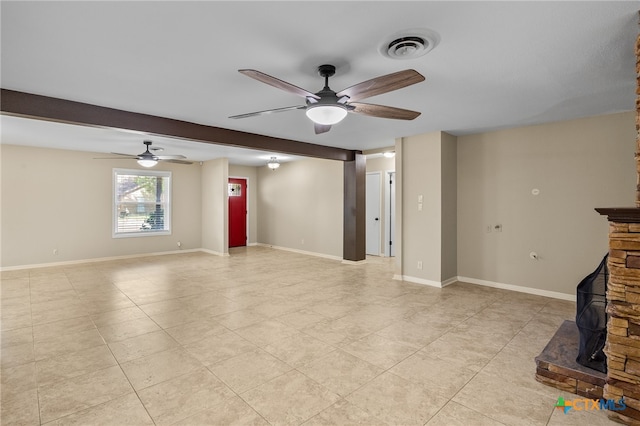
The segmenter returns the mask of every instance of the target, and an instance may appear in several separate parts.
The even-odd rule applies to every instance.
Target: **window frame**
[[[172,216],[171,212],[172,208],[172,171],[149,170],[114,168],[112,174],[112,238],[130,238],[145,237],[166,236],[172,234],[172,224],[171,220]],[[166,187],[163,187],[163,193],[165,196],[166,200],[163,204],[164,208],[164,225],[166,229],[158,230],[142,230],[122,232],[117,231],[118,227],[119,209],[120,205],[118,201],[118,175],[150,176],[166,178]]]

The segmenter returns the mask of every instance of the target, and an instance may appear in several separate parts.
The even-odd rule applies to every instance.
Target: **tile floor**
[[[574,318],[574,303],[461,283],[440,289],[392,280],[393,260],[374,257],[365,265],[344,265],[337,261],[259,247],[232,249],[229,257],[192,253],[3,272],[1,292],[1,424],[156,425],[286,425],[596,425],[613,423],[601,412],[562,412],[553,408],[558,397],[575,398],[534,381],[535,359],[564,319]]]

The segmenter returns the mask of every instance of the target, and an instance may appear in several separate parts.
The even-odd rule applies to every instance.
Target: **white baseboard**
[[[393,280],[400,280],[409,282],[417,284],[425,285],[433,287],[440,288],[444,287],[443,283],[436,281],[428,280],[420,278],[404,275],[394,275]]]
[[[223,256],[221,257],[229,256],[229,253],[224,253],[211,250],[202,248],[197,251],[199,251],[210,254],[218,256]]]
[[[343,261],[342,257],[331,255],[320,253],[284,247],[261,243],[256,243],[257,246],[266,247],[286,251],[307,255],[324,258],[334,260]]]
[[[569,301],[576,302],[576,295],[569,294],[521,286],[477,279],[468,277],[458,276],[457,281],[485,286],[502,289],[519,292]]]
[[[445,287],[458,281],[458,277],[456,276],[454,277],[452,277],[442,282],[441,285],[443,287]]]
[[[496,282],[460,276],[453,277],[441,282],[435,281],[404,275],[394,275],[393,280],[405,281],[418,284],[426,285],[438,288],[442,288],[456,282],[462,282],[507,290],[547,297],[576,302],[576,296],[574,295],[551,291]]]
[[[206,251],[203,249],[187,249],[185,250],[178,250],[162,252],[145,253],[139,254],[125,255],[106,257],[75,260],[36,264],[32,264],[4,267],[0,267],[0,272],[7,271],[52,267],[63,266],[76,265],[95,262],[101,262],[136,258],[152,256],[156,256],[185,253],[190,253],[202,251]]]

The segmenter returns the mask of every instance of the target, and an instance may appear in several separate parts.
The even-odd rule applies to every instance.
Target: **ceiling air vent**
[[[382,55],[392,59],[414,59],[423,56],[435,47],[439,41],[438,34],[430,30],[423,29],[421,30],[412,30],[401,33],[397,33],[389,37],[380,47],[380,52]]]

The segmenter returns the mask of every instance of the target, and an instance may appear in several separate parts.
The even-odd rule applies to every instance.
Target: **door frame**
[[[373,171],[371,172],[366,172],[365,180],[366,182],[366,176],[371,175],[378,175],[379,181],[379,187],[377,188],[378,196],[379,204],[378,202],[377,216],[379,219],[379,236],[377,244],[378,249],[378,253],[371,255],[380,256],[383,254],[381,245],[384,227],[383,224],[384,218],[382,209],[383,201],[383,187],[384,177],[382,171]],[[365,219],[366,217],[366,210],[365,212]],[[367,189],[365,193],[369,190]],[[365,205],[366,208],[366,202]]]
[[[395,244],[395,228],[396,214],[395,202],[392,202],[392,192],[390,186],[391,186],[390,181],[392,173],[394,177],[394,187],[397,192],[397,175],[395,170],[385,170],[385,179],[384,183],[386,189],[384,191],[385,216],[384,245],[384,257],[392,257],[391,248],[388,241],[392,241],[392,245]],[[392,236],[392,230],[394,231]]]
[[[249,247],[250,233],[250,211],[251,213],[250,204],[250,196],[249,198],[250,191],[250,187],[249,183],[250,181],[249,177],[243,176],[237,176],[233,175],[233,176],[229,175],[227,178],[227,184],[229,179],[244,179],[246,182],[246,241],[246,246]],[[229,213],[228,211],[229,207],[227,202],[227,216]],[[227,233],[229,232],[228,225],[227,227]]]

